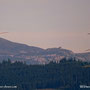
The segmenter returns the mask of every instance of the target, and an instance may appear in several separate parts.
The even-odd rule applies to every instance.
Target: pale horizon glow
[[[5,34],[0,35],[0,37],[10,40],[14,42],[23,43],[31,46],[35,46],[43,48],[61,47],[67,49],[71,50],[75,52],[85,52],[85,50],[90,49],[90,35],[87,34],[90,33],[90,0],[0,0],[0,32],[10,32]]]

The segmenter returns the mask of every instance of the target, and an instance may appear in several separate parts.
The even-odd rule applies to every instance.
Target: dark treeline
[[[56,63],[52,62],[46,65],[27,65],[24,63],[19,62],[11,63],[11,62],[9,59],[8,61],[4,61],[1,63],[0,64],[0,86],[17,86],[18,88],[16,90],[32,90],[41,89],[50,88],[58,90],[80,90],[80,86],[81,85],[85,85],[90,86],[90,63],[78,61],[72,60],[73,59],[67,60],[64,58],[64,59],[59,62],[61,63]],[[7,90],[14,90],[16,89],[4,89]],[[81,89],[81,90],[85,90],[83,89]],[[88,89],[89,90],[90,88]]]

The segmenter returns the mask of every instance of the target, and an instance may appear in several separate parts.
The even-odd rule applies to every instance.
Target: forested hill
[[[85,85],[90,86],[90,63],[77,61],[71,59],[67,61],[64,57],[64,59],[59,62],[61,63],[54,63],[52,62],[48,64],[44,65],[27,65],[24,63],[19,62],[11,63],[11,61],[9,60],[7,61],[3,61],[0,65],[0,86],[6,86],[4,85],[11,86],[17,86],[17,89],[5,89],[8,90],[34,90],[39,89],[37,90],[51,88],[57,90],[83,90],[81,89],[80,89],[80,85]],[[87,90],[86,88],[85,90]]]

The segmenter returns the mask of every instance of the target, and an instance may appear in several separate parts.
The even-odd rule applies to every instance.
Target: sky
[[[90,49],[90,35],[87,34],[90,32],[90,0],[0,0],[0,32],[9,32],[5,34],[1,34],[0,37],[10,40],[15,42],[24,43],[31,46],[35,46],[43,48],[61,47],[64,48],[69,49],[75,52],[83,52],[88,49]]]

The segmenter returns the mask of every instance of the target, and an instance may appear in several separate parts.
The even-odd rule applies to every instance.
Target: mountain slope
[[[73,57],[72,58],[76,57],[76,58],[84,61],[86,61],[84,60],[89,61],[89,59],[90,59],[89,54],[90,56],[90,52],[87,56],[87,53],[81,54],[76,54],[69,50],[61,48],[52,48],[44,49],[32,46],[30,46],[23,44],[12,42],[8,40],[1,38],[0,39],[0,61],[5,60],[7,60],[9,58],[13,61],[11,62],[19,61],[26,62],[28,64],[45,64],[51,62],[49,61],[59,62],[62,58],[66,57],[69,58]],[[87,60],[86,57],[88,57],[89,57]]]
[[[79,60],[86,61],[90,62],[90,52],[85,52],[87,53],[77,53],[76,56]]]
[[[0,38],[0,55],[3,51],[4,54],[12,54],[25,53],[35,54],[40,52],[44,50],[42,49],[37,47],[29,46],[24,44],[20,44],[18,43],[12,42],[2,38]]]

